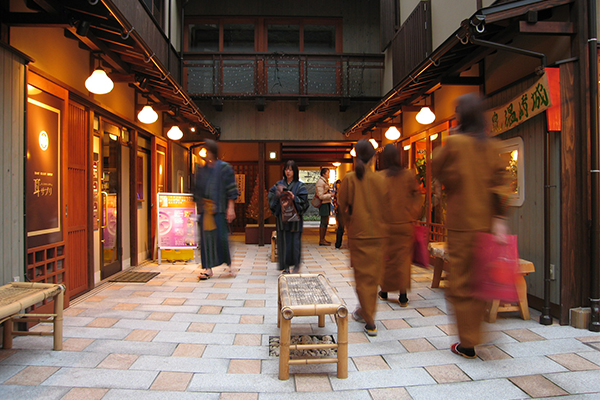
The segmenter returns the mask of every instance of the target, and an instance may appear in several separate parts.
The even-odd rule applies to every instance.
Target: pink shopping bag
[[[515,283],[519,268],[518,244],[516,235],[506,235],[507,244],[498,243],[493,234],[480,232],[476,234],[473,253],[472,274],[471,280],[472,286],[473,296],[486,301],[497,300],[512,302],[518,301],[518,295]]]

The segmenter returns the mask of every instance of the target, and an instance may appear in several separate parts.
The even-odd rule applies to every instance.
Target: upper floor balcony
[[[333,99],[350,98],[362,100],[380,99],[384,65],[384,55],[353,54],[265,53],[184,53],[184,79],[188,93],[195,98],[218,97],[222,98],[259,97],[281,98],[294,97],[329,98]]]

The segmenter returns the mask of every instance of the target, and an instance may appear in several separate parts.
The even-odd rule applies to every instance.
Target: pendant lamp
[[[436,117],[429,107],[422,107],[418,114],[416,116],[416,120],[421,124],[425,125],[430,124],[434,121]]]
[[[400,131],[394,126],[391,126],[385,133],[385,137],[389,140],[393,141],[399,139],[401,135]]]
[[[85,87],[91,92],[95,94],[105,94],[110,92],[114,88],[114,84],[112,80],[108,77],[105,71],[101,68],[96,68],[90,76],[86,79],[85,83]]]
[[[140,122],[147,124],[150,124],[156,122],[158,118],[158,114],[154,110],[151,105],[145,105],[142,109],[138,114],[138,118]]]
[[[172,140],[179,140],[183,137],[183,133],[181,129],[176,125],[174,125],[167,133],[167,137]]]

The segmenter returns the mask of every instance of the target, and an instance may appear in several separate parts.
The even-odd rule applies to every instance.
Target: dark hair
[[[215,157],[216,158],[218,158],[218,145],[215,141],[210,139],[206,139],[205,142],[204,146],[208,152],[212,153]]]
[[[368,163],[375,153],[375,150],[373,146],[369,141],[365,139],[360,139],[355,146],[356,155],[355,160],[355,172],[358,179],[361,180],[364,176],[366,169],[366,164]]]
[[[322,176],[324,176],[326,172],[330,171],[329,170],[329,168],[322,168],[320,174]]]
[[[283,170],[283,179],[286,180],[287,178],[285,171],[288,167],[291,167],[293,172],[293,181],[299,181],[299,170],[297,165],[294,160],[288,160],[285,164]]]
[[[381,161],[382,169],[386,170],[386,176],[396,176],[402,169],[400,161],[400,152],[395,144],[390,143],[385,146],[381,154]]]
[[[456,114],[459,125],[458,130],[463,133],[482,139],[487,138],[485,122],[482,103],[478,95],[471,93],[460,96],[457,100]]]

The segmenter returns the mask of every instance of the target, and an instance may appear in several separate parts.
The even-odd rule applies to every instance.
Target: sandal
[[[459,344],[461,343],[456,343],[452,345],[451,345],[450,349],[453,353],[464,357],[470,359],[475,359],[477,356],[474,350],[474,348],[464,348]]]
[[[210,274],[205,272],[200,273],[198,276],[198,280],[207,280],[213,276],[212,270],[211,269],[207,270],[210,271]]]

